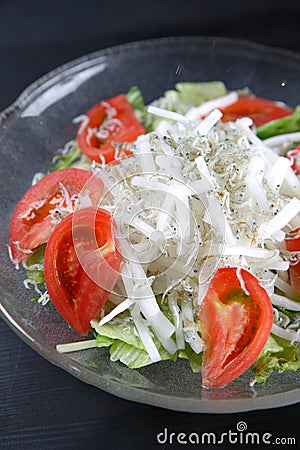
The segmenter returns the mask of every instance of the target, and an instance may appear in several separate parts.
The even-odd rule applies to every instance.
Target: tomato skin
[[[291,167],[295,173],[296,175],[300,175],[300,162],[299,164],[300,158],[300,145],[298,145],[292,150],[288,151],[287,156],[291,161],[292,163]]]
[[[29,256],[29,252],[41,244],[47,242],[53,229],[52,220],[50,213],[63,198],[60,182],[68,192],[70,197],[80,192],[84,187],[87,182],[89,182],[89,191],[92,187],[91,197],[92,203],[96,204],[100,196],[103,189],[103,183],[91,173],[85,170],[74,168],[68,168],[56,171],[47,175],[30,188],[21,199],[17,205],[12,216],[10,227],[10,245],[13,262],[16,264]],[[26,252],[21,252],[22,248]]]
[[[300,262],[292,262],[290,263],[289,272],[290,282],[292,287],[295,291],[296,293],[300,295]],[[286,249],[290,252],[300,252],[300,230],[299,228],[290,232],[290,236],[285,239],[285,241]]]
[[[279,105],[271,100],[264,99],[259,97],[249,96],[240,96],[237,102],[222,109],[221,110],[223,114],[222,120],[223,122],[234,121],[241,117],[251,117],[256,127],[258,127],[272,120],[278,119],[292,114],[294,110],[286,106]]]
[[[46,286],[51,299],[58,311],[71,327],[81,334],[86,334],[90,329],[90,320],[97,318],[117,280],[119,274],[122,257],[114,245],[112,234],[113,221],[110,213],[99,208],[89,207],[78,210],[65,218],[54,230],[46,247],[44,268]],[[89,259],[89,263],[95,267],[103,282],[105,289],[89,276],[78,257],[78,248],[82,249]],[[108,245],[109,251],[102,256],[98,249]],[[94,234],[96,239],[93,241]]]
[[[260,354],[269,336],[273,322],[273,308],[269,296],[253,275],[245,270],[241,269],[240,274],[244,282],[245,287],[251,296],[246,296],[241,286],[237,273],[237,268],[220,268],[216,273],[212,280],[206,295],[200,307],[199,314],[202,337],[206,345],[203,356],[202,377],[202,386],[215,388],[222,387],[239,376],[251,366]]]
[[[134,142],[138,136],[145,133],[145,129],[138,121],[125,95],[121,94],[96,104],[86,114],[89,119],[88,123],[83,129],[79,128],[77,135],[78,144],[82,152],[89,158],[97,162],[101,162],[100,153],[104,159],[106,164],[112,162],[115,158],[115,143],[130,142]],[[96,136],[89,137],[89,129],[99,128],[102,125],[103,139]],[[125,154],[131,154],[127,150]]]
[[[290,265],[289,270],[289,274],[291,286],[294,290],[296,293],[300,295],[300,263],[297,263],[293,265]]]

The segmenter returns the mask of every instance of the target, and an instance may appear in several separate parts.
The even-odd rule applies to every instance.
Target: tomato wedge
[[[292,262],[290,263],[289,272],[290,282],[293,289],[300,295],[300,262]],[[286,249],[291,252],[300,252],[300,229],[298,228],[296,229],[291,231],[288,236],[285,240]]]
[[[269,100],[258,97],[252,96],[240,96],[237,102],[222,109],[221,110],[223,114],[222,120],[223,122],[234,121],[241,117],[249,117],[253,119],[254,124],[258,127],[272,120],[278,119],[292,114],[294,110],[288,107]]]
[[[108,211],[91,207],[87,207],[79,210],[65,218],[62,222],[57,225],[50,238],[46,248],[44,265],[46,286],[51,299],[59,312],[72,328],[81,334],[86,334],[90,329],[90,321],[97,318],[118,278],[122,258],[115,246],[112,235],[113,219]],[[85,257],[91,268],[91,274],[82,266],[81,262]],[[82,253],[78,258],[78,249]]]
[[[116,144],[130,142],[134,142],[138,136],[145,133],[145,129],[138,121],[125,95],[121,94],[117,96],[98,103],[91,108],[86,114],[89,120],[84,127],[80,126],[77,135],[78,144],[82,152],[90,159],[99,162],[104,158],[106,164],[115,160]],[[127,149],[126,154],[131,154]]]
[[[68,168],[62,169],[47,175],[29,189],[21,199],[17,205],[12,216],[10,227],[10,244],[12,259],[15,264],[28,257],[32,250],[42,243],[47,242],[53,229],[53,210],[60,207],[63,211],[63,216],[74,210],[74,202],[72,197],[80,193],[88,181],[89,183],[88,187],[92,204],[97,204],[103,188],[102,181],[89,172],[85,170],[74,168]]]
[[[199,311],[199,315],[202,337],[206,345],[203,356],[202,377],[202,386],[216,388],[221,387],[238,377],[252,365],[262,350],[269,336],[273,321],[273,308],[268,294],[253,275],[242,268],[238,276],[238,268],[221,268],[215,273]],[[246,295],[245,291],[250,293]]]
[[[292,150],[288,151],[287,156],[290,160],[292,164],[292,166],[291,166],[296,175],[300,175],[300,145],[298,145]]]

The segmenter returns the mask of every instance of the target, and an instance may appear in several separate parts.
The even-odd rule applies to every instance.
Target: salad
[[[193,371],[201,371],[203,387],[211,388],[222,387],[250,369],[249,383],[264,383],[273,371],[299,370],[300,314],[300,106],[293,109],[282,103],[257,97],[246,88],[229,92],[222,81],[193,83],[182,82],[146,107],[140,90],[135,86],[126,94],[99,101],[86,113],[74,119],[78,134],[54,158],[48,174],[35,174],[32,185],[16,206],[10,225],[10,258],[18,269],[21,263],[26,272],[25,287],[35,289],[34,299],[44,305],[51,301],[67,323],[86,339],[56,346],[59,352],[77,351],[93,347],[108,347],[111,359],[135,369],[164,360],[188,359]]]

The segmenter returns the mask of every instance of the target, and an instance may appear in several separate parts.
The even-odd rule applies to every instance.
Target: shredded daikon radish
[[[128,309],[133,303],[133,300],[129,299],[126,299],[114,308],[111,312],[106,315],[98,322],[98,326],[101,326],[108,322],[116,316],[121,313]]]
[[[296,292],[292,289],[290,284],[279,277],[276,277],[275,284],[275,285],[280,291],[289,296],[289,298],[293,299],[298,298],[298,296]]]
[[[148,107],[148,113],[162,118],[154,131],[138,137],[130,146],[133,156],[122,159],[122,146],[116,147],[115,156],[117,164],[105,165],[105,158],[99,153],[100,162],[93,165],[92,169],[103,182],[105,188],[98,205],[112,213],[116,227],[115,240],[123,259],[120,277],[111,298],[116,297],[115,309],[104,311],[100,319],[91,323],[95,330],[110,322],[130,319],[152,362],[161,360],[160,351],[162,347],[172,355],[189,345],[197,355],[204,350],[197,314],[215,272],[220,267],[234,267],[242,289],[249,296],[241,269],[249,270],[266,290],[274,305],[274,324],[272,332],[293,342],[299,342],[298,320],[291,320],[279,307],[292,311],[300,311],[300,305],[286,275],[291,263],[291,253],[286,251],[283,242],[289,230],[300,227],[300,181],[291,168],[291,161],[284,156],[284,150],[300,139],[300,132],[261,141],[256,134],[252,119],[247,116],[230,123],[221,123],[221,109],[238,101],[238,92],[231,93],[190,109],[185,115],[152,105]],[[86,130],[88,142],[94,136],[105,139],[109,132],[121,127],[114,109],[104,103],[108,115],[99,128]],[[79,208],[87,204],[84,198],[70,199],[61,185],[64,201],[56,207],[62,214],[76,203]],[[81,123],[79,133],[88,125],[88,117],[81,116],[76,120]],[[92,340],[88,345],[93,346],[97,343]]]
[[[285,150],[300,141],[300,132],[295,132],[293,133],[282,134],[268,138],[263,141],[265,145],[275,150],[279,148],[280,150],[283,146],[284,151]]]
[[[271,332],[275,335],[282,338],[292,342],[300,342],[300,330],[299,328],[298,332],[292,331],[294,330],[285,329],[275,324],[273,324]]]
[[[272,294],[270,298],[271,298],[272,303],[275,305],[280,306],[286,309],[293,311],[300,311],[300,302],[294,301],[284,296],[275,294]]]
[[[261,237],[265,239],[274,236],[275,233],[280,231],[284,227],[300,212],[300,200],[296,198],[292,198],[287,205],[285,205],[283,209],[274,217],[271,220],[260,225],[259,230]],[[284,239],[284,234],[282,239]]]
[[[221,111],[217,109],[216,109],[210,113],[196,128],[195,131],[199,133],[199,134],[203,136],[207,134],[212,127],[221,119],[222,115],[223,115]]]
[[[152,362],[156,362],[161,360],[161,357],[154,343],[149,329],[145,323],[145,321],[142,317],[139,308],[136,306],[134,306],[131,311],[132,316],[137,330],[139,335]]]
[[[56,350],[60,353],[65,353],[78,351],[97,347],[97,340],[95,339],[91,339],[93,340],[88,340],[63,344],[59,344],[56,346]],[[93,324],[94,328],[96,328],[96,324]]]
[[[149,106],[148,109],[148,113],[156,115],[160,117],[186,123],[188,123],[190,122],[188,118],[183,115],[179,114],[175,112],[160,108],[153,106]]]

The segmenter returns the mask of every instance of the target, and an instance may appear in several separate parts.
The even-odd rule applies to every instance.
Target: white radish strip
[[[263,146],[263,143],[251,129],[250,127],[253,125],[253,121],[251,118],[247,117],[242,117],[244,118],[238,119],[236,120],[236,124],[241,127],[241,128],[244,132],[246,136],[252,144],[256,145],[260,147]]]
[[[222,252],[223,256],[246,256],[254,258],[265,259],[270,258],[275,255],[274,251],[269,250],[260,248],[235,245],[237,246],[225,246]]]
[[[136,145],[136,154],[138,154],[138,161],[140,165],[143,172],[146,173],[156,173],[157,168],[156,167],[153,156],[151,151],[150,144],[148,139],[148,135],[142,135],[137,138]]]
[[[248,172],[257,178],[257,180],[261,183],[263,179],[264,176],[266,163],[264,159],[261,155],[254,155],[251,159],[249,165]]]
[[[199,120],[201,117],[206,115],[215,109],[219,108],[221,109],[230,105],[237,102],[238,98],[238,94],[236,92],[232,92],[226,95],[203,103],[197,107],[193,107],[186,113],[186,117],[192,121]]]
[[[175,197],[169,194],[167,194],[158,216],[157,220],[156,229],[159,231],[165,232],[165,229],[170,220],[174,215],[175,203]]]
[[[205,345],[204,342],[196,332],[194,332],[191,336],[187,331],[186,340],[190,345],[191,347],[195,352],[197,354],[201,353],[204,349]]]
[[[135,217],[130,224],[132,226],[138,230],[138,231],[142,232],[145,236],[150,237],[155,231],[155,229],[150,225],[146,222],[136,217]]]
[[[133,300],[137,305],[138,303],[140,309],[155,331],[156,331],[165,338],[169,338],[174,332],[175,328],[171,322],[164,316],[159,307],[151,287],[143,269],[138,262],[133,262],[131,257],[131,261],[124,264],[121,269],[121,275],[128,298]],[[126,255],[128,258],[128,249]]]
[[[169,185],[167,184],[162,183],[152,179],[146,178],[142,176],[134,176],[131,181],[131,185],[134,186],[141,188],[155,190],[168,191],[169,189]]]
[[[271,259],[272,260],[266,261],[265,261],[262,263],[260,263],[261,265],[264,269],[286,271],[289,269],[289,262],[287,261]]]
[[[200,337],[197,332],[197,326],[194,320],[192,306],[192,301],[183,301],[181,304],[183,319],[184,327],[183,329],[185,337],[185,341],[189,343],[193,350],[198,354],[204,349],[204,342]]]
[[[279,157],[272,168],[268,176],[268,181],[270,186],[273,191],[279,190],[286,176],[286,174],[292,163],[291,162],[288,158],[284,157]]]
[[[111,194],[115,197],[118,193],[118,183],[111,177],[109,173],[105,172],[107,171],[99,168],[96,168],[95,172],[95,176],[97,176],[103,182],[104,186],[104,192],[102,192],[101,198],[104,198],[107,193]],[[87,184],[87,188],[89,186],[88,185],[89,181]]]
[[[97,347],[98,340],[94,339],[92,340],[88,340],[79,342],[75,342],[63,344],[60,344],[56,345],[56,350],[60,353],[65,353],[78,351]]]
[[[135,325],[139,335],[148,354],[152,362],[156,362],[161,360],[161,357],[152,339],[151,334],[148,328],[145,324],[145,322],[140,313],[140,309],[136,306],[132,308],[131,314]]]
[[[215,187],[214,186],[214,183],[212,179],[208,168],[203,157],[202,156],[198,156],[195,160],[196,165],[201,176],[202,177],[208,182],[211,188]]]
[[[111,311],[99,321],[98,326],[100,327],[111,320],[118,315],[126,310],[133,304],[133,300],[131,299],[126,299],[118,305]]]
[[[224,212],[218,200],[214,197],[207,197],[208,205],[208,213],[211,224],[215,227],[218,228],[221,235],[224,239],[226,244],[233,246],[236,244],[236,239],[235,239],[230,226],[228,222],[225,217]]]
[[[261,212],[266,214],[269,210],[269,203],[264,189],[262,185],[258,179],[254,174],[250,173],[246,176],[246,180],[247,188],[255,206],[257,204]]]
[[[282,144],[286,144],[289,146],[300,141],[300,132],[296,132],[292,133],[289,133],[283,134],[276,136],[271,137],[264,140],[264,144],[271,148],[281,146]]]
[[[177,345],[176,344],[171,338],[167,338],[167,339],[159,334],[160,333],[156,332],[156,335],[162,345],[167,351],[169,353],[172,355],[175,354],[178,349]]]
[[[290,222],[300,211],[300,200],[294,197],[277,215],[268,222],[260,225],[259,229],[259,233],[262,238],[265,239],[272,236],[275,233],[280,230]]]
[[[190,191],[177,182],[173,182],[170,190],[176,198],[175,203],[176,219],[178,231],[180,232],[182,241],[188,241],[190,237],[190,214],[189,197]]]
[[[158,166],[160,170],[161,171],[158,171],[159,174],[163,174],[164,176],[168,175],[170,177],[179,181],[185,182],[182,172],[182,171],[184,167],[182,160],[178,158],[173,158],[168,155],[162,154],[158,154],[155,159],[155,161]]]
[[[293,311],[300,311],[300,302],[297,302],[287,298],[287,297],[276,294],[272,294],[270,297],[273,304],[284,308]]]
[[[217,109],[213,111],[195,128],[195,131],[199,133],[201,136],[205,136],[216,123],[220,120],[223,115],[223,113],[219,110]]]
[[[168,132],[173,131],[174,125],[173,123],[170,123],[170,121],[162,120],[160,120],[154,131],[162,136],[168,134]]]
[[[177,255],[180,256],[181,254],[180,248],[182,247],[182,244],[190,240],[190,212],[188,202],[188,196],[180,200],[178,199],[175,200],[176,222],[177,225],[176,236],[178,240],[177,249]]]
[[[190,120],[183,115],[172,111],[161,108],[156,107],[151,105],[147,108],[148,113],[161,117],[168,119],[185,123],[190,123]]]
[[[284,329],[275,324],[274,323],[270,332],[277,336],[292,342],[300,342],[300,333],[292,330],[286,329]]]
[[[296,298],[298,297],[297,293],[293,290],[290,284],[279,277],[281,276],[277,276],[275,282],[275,286],[281,291],[287,295],[291,298]]]
[[[208,179],[202,178],[204,179],[192,181],[190,184],[190,187],[194,190],[196,194],[201,196],[204,193],[211,189],[211,184],[206,180]],[[193,192],[192,196],[194,194]]]
[[[176,331],[175,333],[176,341],[178,349],[183,349],[185,348],[183,331],[182,328],[182,322],[181,313],[179,307],[177,303],[177,299],[173,298],[170,297],[168,302],[170,310],[173,313]]]
[[[134,294],[135,302],[139,306],[141,311],[152,327],[158,334],[165,338],[169,338],[175,331],[175,327],[167,318],[160,309],[156,312],[153,311],[158,307],[155,296],[150,286],[144,286],[140,288],[135,286],[134,290]],[[155,307],[153,306],[155,303]]]

